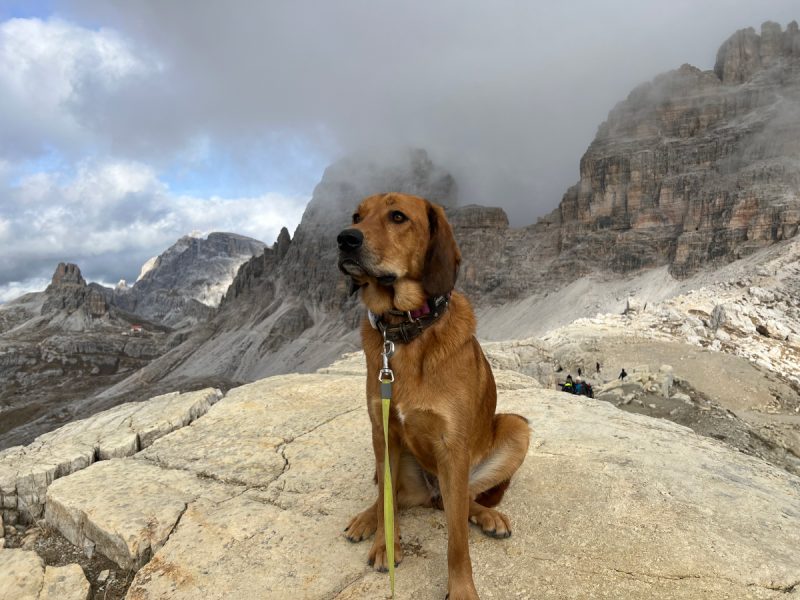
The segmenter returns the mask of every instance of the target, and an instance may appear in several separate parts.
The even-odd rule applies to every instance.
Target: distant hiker
[[[577,370],[577,374],[579,378],[582,374],[582,370],[580,367]]]
[[[624,381],[628,374],[627,373],[623,367],[618,377],[618,379]]]
[[[596,362],[596,373],[599,374],[601,369],[600,364],[599,362]]]

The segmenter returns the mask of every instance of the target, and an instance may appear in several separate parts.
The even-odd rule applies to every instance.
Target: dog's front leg
[[[444,435],[437,450],[437,469],[448,530],[448,600],[477,600],[478,596],[473,580],[468,537],[468,520],[470,500],[468,488],[469,480],[469,450],[465,447],[450,447]]]

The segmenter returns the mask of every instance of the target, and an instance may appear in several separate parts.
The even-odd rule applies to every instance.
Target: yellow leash
[[[385,447],[384,464],[384,527],[391,591],[391,597],[394,598],[395,580],[394,537],[394,515],[393,494],[389,450],[389,418],[392,395],[392,383],[394,379],[393,371],[389,367],[388,360],[394,352],[394,343],[386,340],[386,334],[384,330],[384,347],[382,355],[383,366],[379,373],[379,378],[381,385],[382,409],[382,417]]]

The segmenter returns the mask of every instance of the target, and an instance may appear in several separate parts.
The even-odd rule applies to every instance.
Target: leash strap
[[[394,511],[392,483],[389,450],[389,418],[392,395],[392,383],[394,379],[394,375],[388,364],[389,357],[394,353],[394,344],[387,340],[384,331],[384,347],[382,355],[382,367],[379,373],[379,379],[381,384],[382,414],[383,429],[385,446],[384,465],[384,507],[383,505],[385,539],[391,590],[391,597],[394,598],[395,580],[394,535]]]

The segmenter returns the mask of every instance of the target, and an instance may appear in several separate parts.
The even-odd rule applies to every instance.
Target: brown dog
[[[529,425],[521,415],[496,414],[496,389],[491,369],[474,335],[476,322],[468,299],[453,290],[461,256],[443,209],[419,197],[390,193],[366,198],[354,213],[352,226],[338,235],[340,269],[352,279],[371,315],[363,321],[361,331],[367,362],[367,399],[376,464],[376,480],[383,481],[384,449],[379,378],[384,329],[389,340],[395,340],[396,352],[389,363],[395,375],[389,437],[390,461],[395,504],[399,508],[421,505],[444,507],[448,529],[448,592],[450,600],[478,599],[473,580],[468,541],[468,520],[480,526],[485,534],[502,538],[512,534],[508,517],[492,508],[501,500],[511,478],[523,461],[529,444]],[[345,531],[349,541],[358,542],[375,533],[368,562],[381,572],[388,568],[383,525],[383,486],[379,484],[377,501],[352,519]],[[395,519],[395,562],[402,560],[398,519]]]

